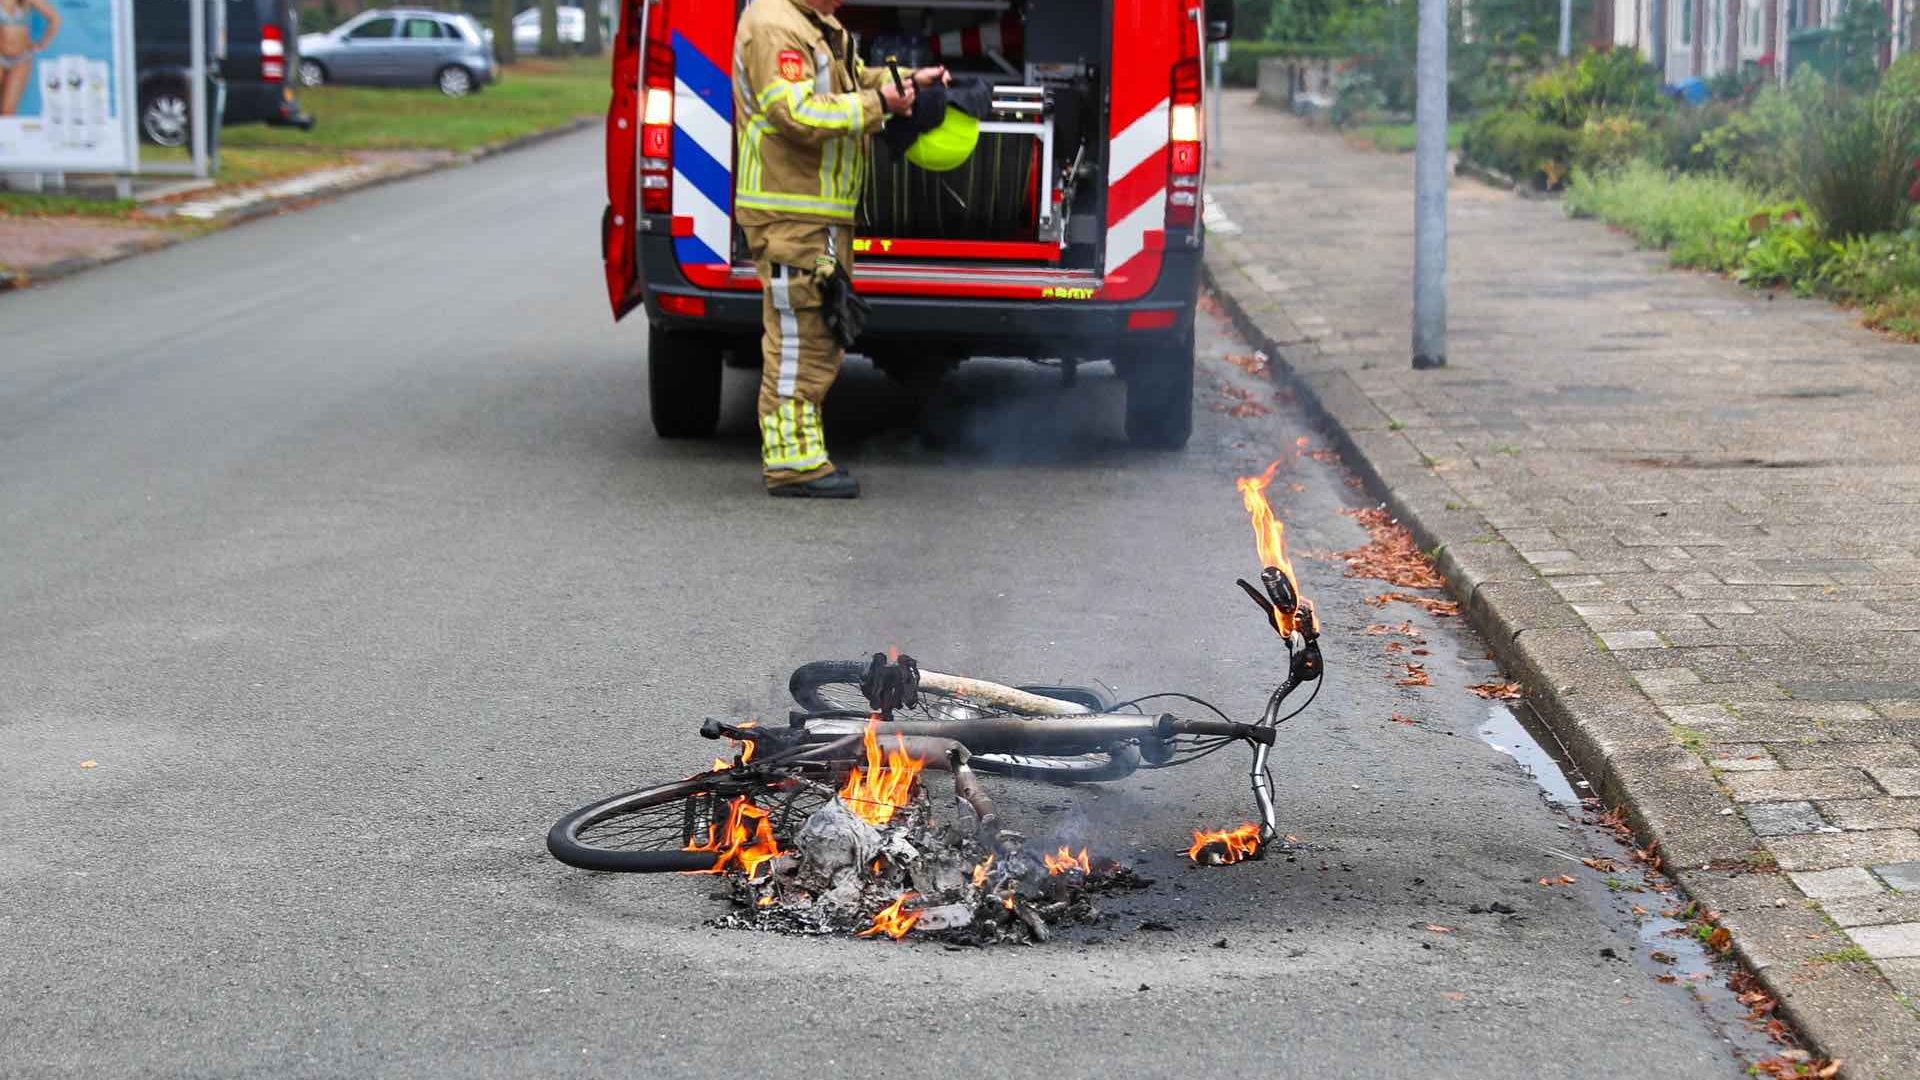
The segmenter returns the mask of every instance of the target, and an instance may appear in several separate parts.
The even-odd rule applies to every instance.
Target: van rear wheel
[[[723,342],[714,336],[682,331],[671,331],[655,326],[648,328],[648,378],[651,418],[656,433],[663,438],[703,438],[714,434],[720,412]]]
[[[1193,427],[1194,361],[1194,333],[1191,323],[1185,332],[1151,345],[1136,346],[1121,369],[1126,386],[1125,427],[1129,443],[1141,449],[1174,450],[1185,448]]]

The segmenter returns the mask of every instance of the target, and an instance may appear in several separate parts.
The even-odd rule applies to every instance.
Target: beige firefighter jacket
[[[737,25],[733,68],[737,149],[735,215],[744,225],[796,218],[839,223],[852,222],[867,166],[867,136],[880,128],[886,116],[877,88],[890,76],[884,69],[867,70],[858,60],[853,39],[835,18],[812,11],[802,0],[752,0]],[[839,60],[829,38],[836,35],[839,42]]]

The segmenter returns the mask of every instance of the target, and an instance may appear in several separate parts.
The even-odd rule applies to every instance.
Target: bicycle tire
[[[1112,752],[1068,756],[996,754],[974,754],[970,761],[977,772],[1056,783],[1099,782],[1123,778],[1136,770],[1140,762],[1138,751],[1128,747]],[[807,712],[862,711],[869,707],[859,686],[869,664],[861,661],[813,661],[796,668],[789,680],[789,690],[796,703]],[[922,686],[916,706],[894,710],[894,721],[909,724],[918,721],[968,718],[1010,712],[1004,709],[991,709],[946,692]],[[1071,715],[1058,717],[1062,723],[1072,723]]]
[[[830,799],[803,788],[781,793],[764,777],[720,770],[615,795],[581,807],[560,819],[548,832],[547,849],[557,860],[582,869],[624,873],[697,872],[713,870],[717,856],[713,850],[689,850],[692,839],[703,831],[709,836],[718,825],[715,812],[739,795],[752,795],[754,803],[768,810],[775,837],[785,845],[810,812]]]

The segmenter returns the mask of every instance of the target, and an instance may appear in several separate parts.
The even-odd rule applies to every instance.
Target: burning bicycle
[[[1259,587],[1238,581],[1282,638],[1288,654],[1287,679],[1271,692],[1259,720],[1244,724],[1192,694],[1163,693],[1113,703],[1088,687],[1010,685],[923,669],[909,656],[876,654],[867,662],[812,662],[799,667],[788,682],[796,706],[784,726],[707,719],[700,734],[735,748],[706,772],[597,801],[563,817],[548,833],[548,850],[564,863],[591,870],[622,872],[699,872],[725,875],[733,886],[736,924],[813,932],[849,931],[897,938],[913,931],[980,940],[1044,940],[1058,921],[1089,916],[1091,892],[1139,884],[1124,867],[1063,847],[1050,852],[1029,849],[1025,835],[1005,827],[980,777],[994,775],[1062,783],[1115,781],[1141,770],[1183,766],[1238,742],[1251,750],[1250,782],[1259,820],[1229,831],[1196,833],[1189,854],[1196,863],[1218,865],[1258,856],[1277,834],[1269,758],[1278,726],[1310,705],[1313,697],[1288,711],[1289,695],[1323,676],[1313,605],[1301,596],[1265,492],[1275,469],[1264,475],[1239,481],[1265,566]],[[951,812],[938,814],[922,775],[930,770],[951,776]],[[1213,715],[1195,718],[1143,708],[1170,698],[1196,704]]]

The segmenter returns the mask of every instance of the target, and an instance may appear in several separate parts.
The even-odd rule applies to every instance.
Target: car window
[[[405,21],[401,37],[409,39],[439,39],[442,35],[441,25],[437,20],[413,18]]]
[[[362,24],[351,31],[347,36],[353,39],[383,39],[392,38],[397,20],[390,17],[380,17]]]

